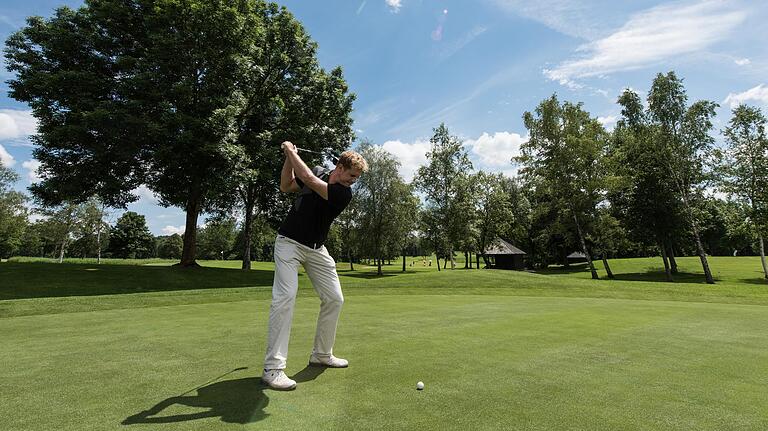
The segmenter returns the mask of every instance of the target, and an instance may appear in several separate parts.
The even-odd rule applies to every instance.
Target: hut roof
[[[576,251],[567,256],[568,259],[586,259],[586,255],[582,252]]]
[[[502,239],[498,239],[488,247],[485,254],[492,255],[525,255],[527,254],[510,243]]]

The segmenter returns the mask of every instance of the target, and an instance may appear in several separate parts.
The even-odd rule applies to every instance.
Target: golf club
[[[296,151],[326,156],[326,153],[319,151],[307,149],[296,147]],[[338,163],[339,155],[334,151],[332,151],[327,154],[334,165]]]

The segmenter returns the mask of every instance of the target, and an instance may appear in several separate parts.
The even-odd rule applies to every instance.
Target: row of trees
[[[40,209],[36,222],[29,222],[30,211],[25,204],[29,199],[22,193],[10,190],[10,186],[18,175],[8,168],[0,166],[0,257],[5,258],[15,255],[64,259],[64,257],[95,258],[100,261],[101,257],[131,259],[160,258],[169,259],[180,259],[183,251],[183,235],[153,236],[149,230],[144,216],[131,211],[124,212],[112,226],[105,220],[111,216],[96,198],[80,204],[68,204],[53,208]],[[197,237],[198,256],[203,259],[241,259],[244,246],[244,226],[231,216],[218,217],[213,216],[199,230]],[[255,221],[257,228],[251,239],[251,260],[271,260],[271,243],[274,237],[274,231],[264,219]]]
[[[761,241],[762,177],[765,150],[764,119],[758,109],[739,106],[724,133],[729,144],[726,151],[699,151],[698,180],[685,208],[683,198],[672,194],[663,176],[672,154],[662,152],[650,134],[626,113],[611,134],[578,105],[559,102],[555,96],[542,102],[535,112],[523,116],[532,136],[516,161],[522,165],[520,179],[474,171],[461,141],[442,124],[434,130],[427,164],[421,167],[410,185],[398,175],[398,159],[371,142],[364,142],[357,148],[369,162],[370,170],[355,186],[352,204],[333,227],[327,245],[333,255],[351,262],[371,258],[378,266],[400,255],[434,253],[447,264],[457,252],[464,252],[470,265],[472,253],[484,251],[496,238],[505,238],[528,250],[532,264],[566,263],[565,254],[579,248],[590,259],[599,254],[610,277],[609,256],[633,256],[661,253],[669,279],[676,272],[675,255],[704,249],[703,262],[708,254],[753,253]],[[94,199],[82,204],[46,210],[47,219],[30,225],[19,252],[35,255],[58,255],[93,256],[103,249],[112,257],[180,257],[182,238],[178,235],[152,240],[142,216],[126,212],[113,228],[102,221],[106,210]],[[211,216],[197,237],[198,255],[204,259],[241,258],[245,240],[245,224],[237,222],[231,213],[222,212]],[[248,259],[269,259],[276,222],[258,217],[250,242],[255,245]],[[9,191],[8,182],[3,183],[3,202],[16,202],[18,220],[25,220],[22,194]],[[717,185],[740,199],[725,201],[704,194],[704,185]],[[639,98],[627,91],[620,100],[630,106],[640,107]],[[677,78],[670,74],[657,76],[657,81]],[[11,178],[16,174],[5,168],[3,178]],[[2,231],[11,233],[10,223]]]
[[[34,155],[41,163],[41,181],[30,188],[36,202],[64,219],[73,218],[72,209],[95,197],[100,214],[137,199],[130,191],[145,183],[160,199],[161,204],[185,209],[186,225],[180,264],[193,267],[198,253],[198,217],[205,212],[220,222],[236,216],[244,269],[249,269],[254,237],[278,224],[289,203],[279,192],[280,142],[289,139],[305,148],[328,151],[345,149],[353,138],[350,116],[354,95],[349,92],[340,67],[327,72],[317,64],[316,45],[287,9],[259,0],[90,0],[77,10],[60,7],[50,19],[33,17],[6,41],[5,58],[14,78],[9,81],[11,96],[30,105],[38,122]],[[730,223],[706,223],[706,216],[740,220],[762,249],[766,209],[765,120],[760,110],[739,106],[724,134],[729,151],[716,151],[712,131],[716,104],[705,100],[688,105],[682,81],[673,73],[656,76],[646,104],[630,89],[621,94],[622,119],[610,133],[580,105],[549,97],[523,116],[530,138],[514,161],[520,168],[519,179],[474,171],[461,141],[442,124],[435,129],[427,162],[408,185],[397,174],[397,160],[369,141],[358,147],[372,167],[355,188],[355,203],[341,218],[328,243],[339,256],[372,258],[379,263],[406,250],[434,251],[446,266],[457,252],[482,252],[498,237],[506,238],[526,249],[534,266],[564,261],[570,250],[582,250],[596,279],[592,256],[661,254],[670,280],[676,269],[674,256],[690,253],[699,255],[708,282],[714,282],[706,258],[713,225],[725,225],[728,238],[736,238]],[[735,197],[734,203],[718,203],[704,192],[715,186]],[[8,202],[24,198],[4,189]]]
[[[713,251],[705,246],[704,236],[710,235],[712,216],[729,212],[740,214],[730,219],[725,229],[742,229],[745,223],[750,226],[745,232],[759,243],[764,273],[768,279],[763,246],[768,217],[768,143],[764,132],[765,118],[757,107],[738,106],[723,134],[726,144],[724,150],[715,147],[712,119],[717,105],[710,101],[698,101],[688,105],[682,79],[670,72],[656,75],[645,105],[636,92],[628,89],[617,99],[623,114],[613,132],[608,132],[578,104],[559,101],[555,95],[542,101],[533,113],[526,112],[523,119],[531,137],[522,147],[522,155],[515,160],[522,165],[521,174],[534,207],[530,246],[539,264],[546,264],[553,255],[577,248],[586,256],[593,278],[599,278],[591,259],[593,251],[605,257],[629,248],[653,248],[661,253],[668,281],[676,271],[675,255],[692,253],[699,256],[707,282],[715,283],[706,256]],[[731,203],[719,202],[707,194],[719,189],[733,198]],[[604,266],[611,277],[608,261]]]

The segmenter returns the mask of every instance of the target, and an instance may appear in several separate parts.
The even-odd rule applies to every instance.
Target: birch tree
[[[723,158],[721,182],[723,189],[745,204],[749,211],[749,219],[753,225],[758,238],[761,261],[765,278],[768,279],[768,267],[766,263],[764,240],[764,234],[768,225],[768,140],[765,133],[766,119],[759,108],[740,105],[733,109],[732,116],[728,126],[723,132],[727,143]]]

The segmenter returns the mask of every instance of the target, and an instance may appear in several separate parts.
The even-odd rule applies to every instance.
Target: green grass
[[[704,284],[697,258],[680,258],[679,282],[666,284],[656,273],[661,259],[614,260],[611,267],[619,279],[592,281],[583,266],[550,270],[547,274],[486,270],[438,270],[417,264],[402,275],[400,262],[386,267],[384,277],[376,277],[374,267],[338,265],[346,298],[335,353],[350,360],[350,369],[326,370],[305,367],[314,332],[318,301],[305,276],[301,276],[287,372],[300,382],[297,391],[284,393],[266,389],[257,383],[264,351],[272,272],[271,263],[256,263],[250,272],[238,271],[239,262],[212,261],[195,270],[142,265],[0,262],[0,331],[2,335],[0,429],[18,430],[201,429],[485,429],[760,430],[768,428],[768,307],[768,284],[761,279],[759,258],[711,258],[718,285]],[[425,391],[414,390],[419,379],[426,383]]]

